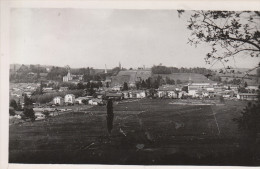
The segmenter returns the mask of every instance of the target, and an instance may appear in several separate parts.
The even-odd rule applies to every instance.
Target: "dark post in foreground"
[[[111,134],[111,131],[113,127],[113,119],[114,115],[113,110],[113,103],[111,99],[109,99],[107,105],[107,125],[108,133]]]

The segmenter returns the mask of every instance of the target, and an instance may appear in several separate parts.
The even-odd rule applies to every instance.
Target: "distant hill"
[[[175,81],[180,80],[182,83],[186,83],[190,81],[188,80],[190,80],[195,83],[213,83],[213,81],[208,79],[208,78],[201,74],[193,73],[174,73],[170,74],[156,74],[152,75],[155,77],[158,76],[158,75],[163,77],[164,78],[168,77],[173,80]]]
[[[149,78],[150,76],[151,78],[151,71],[149,70],[124,70],[126,71],[121,71],[116,75],[118,76],[113,76],[112,79],[112,86],[117,85],[121,85],[125,82],[130,83],[136,83],[134,82],[141,80],[139,79],[145,80]]]

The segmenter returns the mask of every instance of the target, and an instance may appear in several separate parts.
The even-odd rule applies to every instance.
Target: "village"
[[[83,75],[75,75],[71,73],[71,68],[66,65],[66,75],[62,77],[62,82],[53,80],[46,80],[47,73],[39,73],[40,81],[33,83],[10,83],[10,100],[15,100],[16,104],[20,105],[20,110],[16,109],[16,113],[12,114],[11,118],[16,118],[21,119],[21,116],[24,105],[24,97],[25,95],[33,100],[33,109],[35,113],[35,120],[44,120],[46,115],[58,115],[58,112],[67,112],[73,110],[82,110],[84,106],[80,105],[97,106],[105,106],[108,99],[112,99],[116,102],[148,98],[153,99],[173,99],[181,101],[194,102],[193,100],[210,101],[215,104],[220,102],[223,103],[225,99],[232,100],[243,100],[252,101],[257,100],[257,94],[258,88],[257,83],[250,83],[248,86],[246,82],[242,84],[223,84],[223,82],[215,82],[206,77],[202,74],[186,73],[173,73],[170,75],[179,77],[182,76],[182,81],[178,79],[170,79],[166,76],[157,74],[156,75],[152,75],[151,69],[139,68],[135,70],[127,70],[122,68],[120,62],[116,74],[110,74],[106,68],[102,73],[105,78],[102,80],[90,80],[86,82],[83,81]],[[29,69],[23,64],[19,69],[12,73],[26,72],[26,76],[32,76],[37,73],[29,72]],[[49,67],[45,70],[50,72]]]
[[[150,7],[150,2],[134,7],[127,2],[122,7],[113,5],[118,3],[101,3],[95,7],[96,3],[92,2],[84,7],[80,2],[74,6],[66,5],[62,7],[33,5],[27,8],[25,4],[7,3],[8,10],[3,10],[3,16],[10,19],[3,28],[6,33],[7,42],[1,55],[1,74],[3,78],[1,85],[3,106],[1,106],[3,118],[3,138],[7,139],[1,148],[7,152],[5,159],[11,164],[60,164],[137,165],[151,165],[253,166],[260,166],[260,65],[259,61],[260,53],[260,13],[256,5],[245,2],[242,9],[231,10],[222,3],[223,11],[211,3],[212,8],[203,10],[202,6],[197,8],[195,4],[173,6],[164,2],[156,3]],[[230,7],[234,8],[239,5],[230,3]],[[111,8],[104,5],[110,4]]]

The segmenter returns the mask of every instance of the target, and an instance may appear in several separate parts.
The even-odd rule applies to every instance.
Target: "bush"
[[[50,113],[50,112],[46,110],[42,113],[47,117],[49,117]]]
[[[14,116],[15,115],[15,111],[13,107],[9,107],[9,114],[10,116]]]
[[[35,113],[33,109],[31,108],[24,108],[23,115],[24,113],[25,118],[30,118],[32,122],[33,121],[34,121],[36,117],[35,118]]]
[[[224,96],[221,96],[219,97],[220,103],[225,103],[225,101],[223,97]]]
[[[15,111],[16,109],[17,111],[18,106],[15,100],[13,99],[11,99],[10,102],[10,107],[13,107]]]

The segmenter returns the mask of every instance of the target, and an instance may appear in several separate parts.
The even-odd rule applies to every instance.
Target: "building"
[[[164,86],[160,86],[158,89],[157,93],[159,98],[165,97],[170,98],[178,98],[178,93],[176,91],[177,87],[174,85],[162,85]]]
[[[59,92],[68,91],[68,87],[60,87]]]
[[[70,71],[70,68],[68,68],[68,74],[65,76],[63,76],[63,82],[67,82],[72,80],[73,79]]]
[[[88,101],[88,104],[93,105],[103,104],[102,103],[102,99],[92,98],[92,99]]]
[[[255,92],[259,90],[259,89],[257,85],[254,86],[252,85],[248,86],[247,85],[246,90],[250,93],[257,93]]]
[[[65,103],[74,104],[75,102],[75,95],[71,94],[66,94],[68,95],[65,95],[64,101]]]
[[[122,100],[123,98],[123,93],[114,93],[108,92],[110,93],[106,93],[105,97],[107,98],[105,99],[111,99],[118,100]]]
[[[217,83],[192,83],[188,85],[188,94],[191,96],[196,97],[198,95],[198,91],[206,90],[208,91],[212,91],[210,92],[214,91],[214,89],[217,85]]]
[[[64,99],[62,97],[58,96],[56,97],[54,97],[53,102],[55,105],[63,105],[64,103]]]
[[[252,100],[250,101],[254,100],[256,100],[254,101],[258,100],[257,95],[256,93],[238,93],[237,96],[238,99],[241,100]]]
[[[117,91],[121,91],[123,87],[121,85],[117,85],[113,87],[112,86],[112,90]]]
[[[130,95],[128,91],[124,91],[122,92],[123,94],[123,98],[126,99],[130,98]]]
[[[54,91],[52,87],[48,87],[50,88],[43,88],[42,92],[45,93],[52,93],[56,92],[55,89]]]

